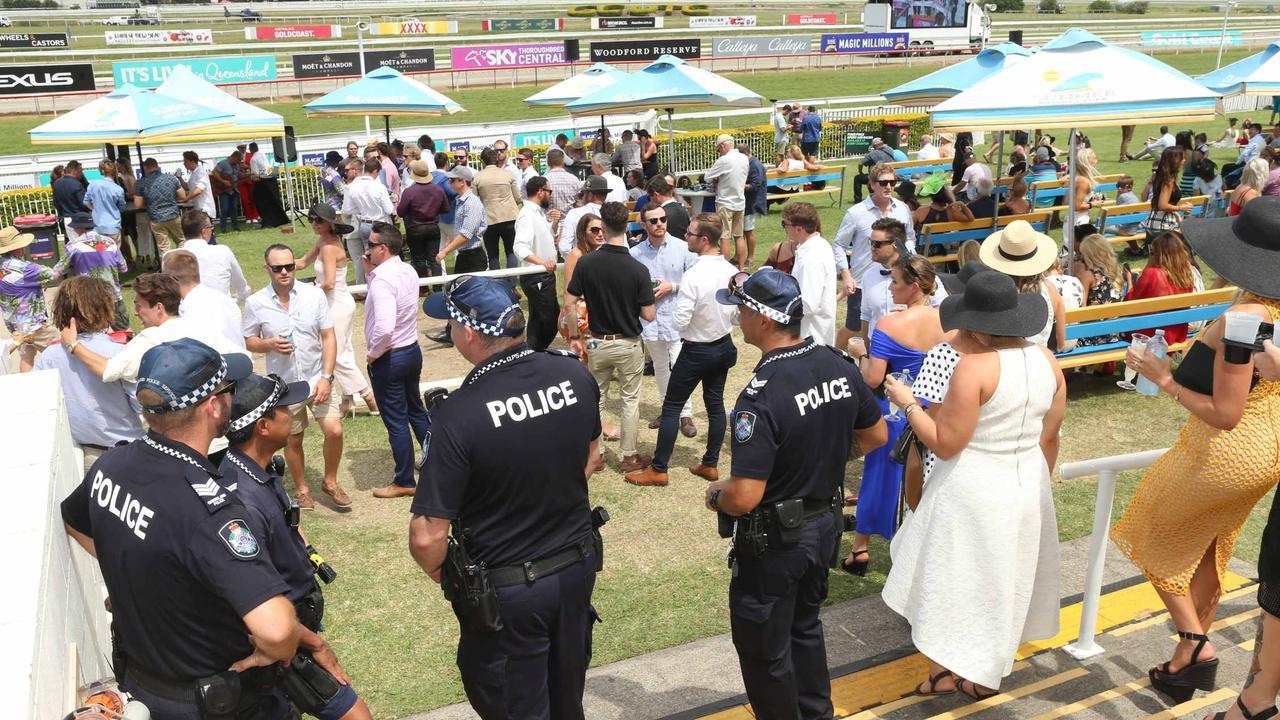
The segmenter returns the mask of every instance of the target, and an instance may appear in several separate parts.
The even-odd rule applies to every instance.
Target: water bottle
[[[1153,337],[1146,346],[1146,353],[1160,359],[1164,358],[1168,351],[1168,342],[1164,339],[1165,331],[1157,328]],[[1136,383],[1136,392],[1148,396],[1156,396],[1159,390],[1156,384],[1144,376],[1139,376]]]
[[[1222,216],[1224,207],[1223,202],[1223,193],[1220,185],[1214,192],[1212,199],[1212,212],[1207,214],[1208,217],[1218,217]]]

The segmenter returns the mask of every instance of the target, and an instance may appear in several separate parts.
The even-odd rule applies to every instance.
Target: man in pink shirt
[[[430,423],[418,391],[423,359],[417,340],[417,306],[419,290],[417,273],[399,258],[404,246],[404,237],[395,225],[375,221],[363,259],[367,270],[367,292],[365,304],[365,332],[368,372],[393,453],[395,472],[393,482],[372,492],[375,497],[390,498],[413,495],[416,489],[414,451],[410,430],[420,445],[424,441]]]

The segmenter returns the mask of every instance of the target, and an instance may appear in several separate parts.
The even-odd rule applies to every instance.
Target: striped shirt
[[[473,192],[468,191],[458,196],[455,213],[455,236],[460,235],[466,237],[469,241],[457,249],[461,251],[474,249],[482,246],[484,233],[487,227],[486,212],[484,204]]]
[[[552,192],[550,209],[559,211],[563,214],[568,212],[576,204],[577,196],[582,185],[582,181],[562,168],[551,168],[544,176],[547,180]]]

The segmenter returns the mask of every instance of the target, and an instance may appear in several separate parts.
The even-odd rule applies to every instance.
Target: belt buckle
[[[523,569],[526,581],[529,583],[533,583],[539,577],[534,570],[532,561],[523,563]]]

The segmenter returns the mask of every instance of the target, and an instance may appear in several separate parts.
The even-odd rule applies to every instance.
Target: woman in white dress
[[[1056,635],[1059,615],[1058,538],[1050,482],[1065,405],[1065,382],[1050,352],[1023,339],[1039,328],[1048,309],[1040,294],[1018,293],[1009,277],[997,272],[978,272],[967,283],[963,294],[946,299],[940,309],[943,328],[965,330],[984,347],[960,359],[936,421],[920,409],[909,387],[891,379],[885,386],[890,399],[901,407],[921,441],[939,456],[916,510],[904,523],[890,547],[894,563],[883,591],[884,602],[911,623],[913,643],[929,660],[929,676],[918,689],[923,695],[960,691],[976,699],[989,698],[1012,669],[1017,649],[1023,642]]]
[[[356,304],[348,289],[346,279],[348,261],[343,237],[353,231],[352,226],[338,222],[335,210],[329,204],[318,202],[309,210],[309,218],[317,240],[299,262],[300,268],[314,263],[317,285],[325,292],[335,332],[337,352],[334,374],[344,397],[344,414],[349,407],[353,396],[359,393],[373,415],[378,413],[377,404],[367,379],[357,366],[352,343],[352,330]]]

